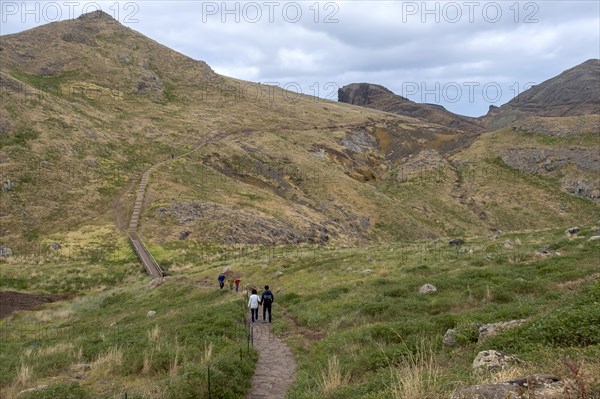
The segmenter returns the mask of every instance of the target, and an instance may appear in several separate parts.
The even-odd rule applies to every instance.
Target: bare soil
[[[73,295],[49,294],[30,294],[11,291],[0,291],[0,319],[1,319],[19,310],[30,310],[37,309],[45,304],[67,299],[71,298]]]

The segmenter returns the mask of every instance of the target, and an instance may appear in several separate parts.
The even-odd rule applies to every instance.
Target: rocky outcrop
[[[496,372],[501,371],[509,367],[522,362],[514,356],[513,356],[494,350],[479,351],[479,353],[474,360],[472,366],[474,373]]]
[[[295,223],[269,216],[254,210],[246,210],[234,208],[214,203],[178,202],[170,206],[158,208],[156,212],[159,219],[171,219],[172,223],[178,226],[185,226],[188,233],[185,238],[192,236],[202,241],[228,245],[233,244],[272,245],[287,245],[303,243],[314,244],[326,244],[331,240],[347,232],[340,223],[328,222],[317,224],[305,219],[303,224]],[[184,238],[180,229],[176,234],[179,239]]]
[[[9,257],[13,255],[13,253],[12,249],[6,246],[0,246],[0,257]]]
[[[437,291],[437,288],[433,285],[428,283],[421,286],[418,291],[421,294],[427,294],[432,293]]]
[[[595,149],[579,148],[551,148],[547,149],[535,148],[511,148],[503,151],[500,155],[503,161],[508,165],[525,173],[561,178],[563,189],[568,192],[581,197],[598,201],[600,197],[600,186],[597,180],[597,176],[600,171],[600,154]],[[573,177],[563,170],[570,165],[575,166],[582,172]]]
[[[455,114],[438,105],[423,103],[417,103],[399,95],[395,94],[383,86],[369,83],[353,83],[338,89],[338,101],[380,110],[405,116],[416,118],[429,123],[433,123],[456,129],[472,132],[478,132],[482,131],[482,127],[480,123],[477,119]]]
[[[505,126],[520,118],[531,116],[559,117],[596,114],[600,113],[600,60],[596,59],[591,59],[579,65],[567,70],[556,76],[532,87],[500,107],[492,109],[482,120],[489,128],[497,129]]]
[[[594,149],[578,148],[543,149],[537,148],[514,148],[505,150],[501,153],[501,157],[504,162],[510,166],[528,174],[539,174],[546,175],[565,165],[572,164],[591,172],[600,173],[600,155]]]
[[[487,338],[495,335],[502,331],[519,327],[525,323],[527,319],[519,319],[503,322],[499,322],[481,325],[478,327],[479,333],[479,339]]]
[[[575,226],[576,227],[572,227],[565,230],[565,234],[567,237],[571,237],[576,235],[581,231],[579,227]]]
[[[533,375],[525,377],[518,378],[502,382],[486,384],[482,384],[458,390],[450,399],[530,399],[535,397],[537,399],[569,399],[578,396],[570,396],[577,393],[571,388],[572,384],[555,376],[549,375]]]

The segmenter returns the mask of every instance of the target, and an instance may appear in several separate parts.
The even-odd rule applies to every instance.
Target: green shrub
[[[457,343],[461,346],[465,346],[478,341],[479,335],[479,331],[476,323],[470,322],[460,323],[456,328],[454,336]]]
[[[496,336],[486,340],[486,345],[496,347],[501,350],[524,352],[541,347],[582,347],[600,344],[600,283],[596,283],[578,293],[572,302],[550,313],[536,316],[520,328],[505,331]]]

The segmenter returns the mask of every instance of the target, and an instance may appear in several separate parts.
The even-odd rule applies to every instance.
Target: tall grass
[[[389,394],[392,399],[435,399],[448,397],[443,394],[443,386],[441,382],[442,369],[436,358],[436,352],[434,346],[431,341],[422,339],[417,346],[414,352],[411,352],[402,358],[399,364],[390,367],[391,380],[391,384],[389,388]]]
[[[334,355],[328,359],[327,367],[322,370],[320,375],[319,382],[319,386],[323,393],[328,394],[332,392],[336,389],[340,387],[348,385],[350,379],[348,373],[343,373],[340,363],[336,355]]]

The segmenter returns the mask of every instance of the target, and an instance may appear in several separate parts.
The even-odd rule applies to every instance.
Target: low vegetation
[[[236,248],[211,249],[213,257],[197,255],[202,251],[152,244],[159,262],[168,264],[173,278],[151,291],[129,252],[116,268],[130,268],[121,281],[98,280],[98,285],[85,286],[90,292],[68,302],[54,303],[37,312],[20,312],[2,321],[1,364],[6,371],[0,378],[2,393],[10,398],[26,388],[48,385],[45,389],[18,396],[28,398],[63,397],[111,397],[128,391],[129,397],[156,398],[207,398],[209,366],[212,398],[239,398],[248,390],[257,356],[245,340],[243,293],[216,290],[215,274],[227,268],[240,274],[243,286],[270,283],[276,291],[274,332],[288,340],[300,365],[289,398],[449,398],[455,388],[533,373],[551,373],[569,379],[591,398],[599,392],[600,326],[597,309],[600,298],[597,257],[599,241],[588,241],[592,229],[585,227],[578,237],[566,238],[561,230],[554,230],[471,238],[461,247],[448,247],[446,242],[412,242],[353,248]],[[517,356],[524,362],[498,374],[473,375],[470,364],[479,350],[495,349]],[[479,341],[475,325],[514,319],[527,319],[522,326]],[[457,328],[457,348],[443,347],[442,338],[448,328]],[[418,288],[427,282],[437,287],[437,292],[419,295]],[[83,260],[78,266],[93,268],[110,264]],[[65,271],[78,268],[75,261],[53,266]],[[30,289],[39,287],[34,279],[12,288]],[[62,280],[78,279],[76,272],[62,272]],[[553,253],[548,257],[535,252],[544,245]],[[47,291],[63,292],[64,288],[57,281]],[[38,265],[22,264],[20,269],[33,271]],[[2,264],[3,272],[15,265]]]

